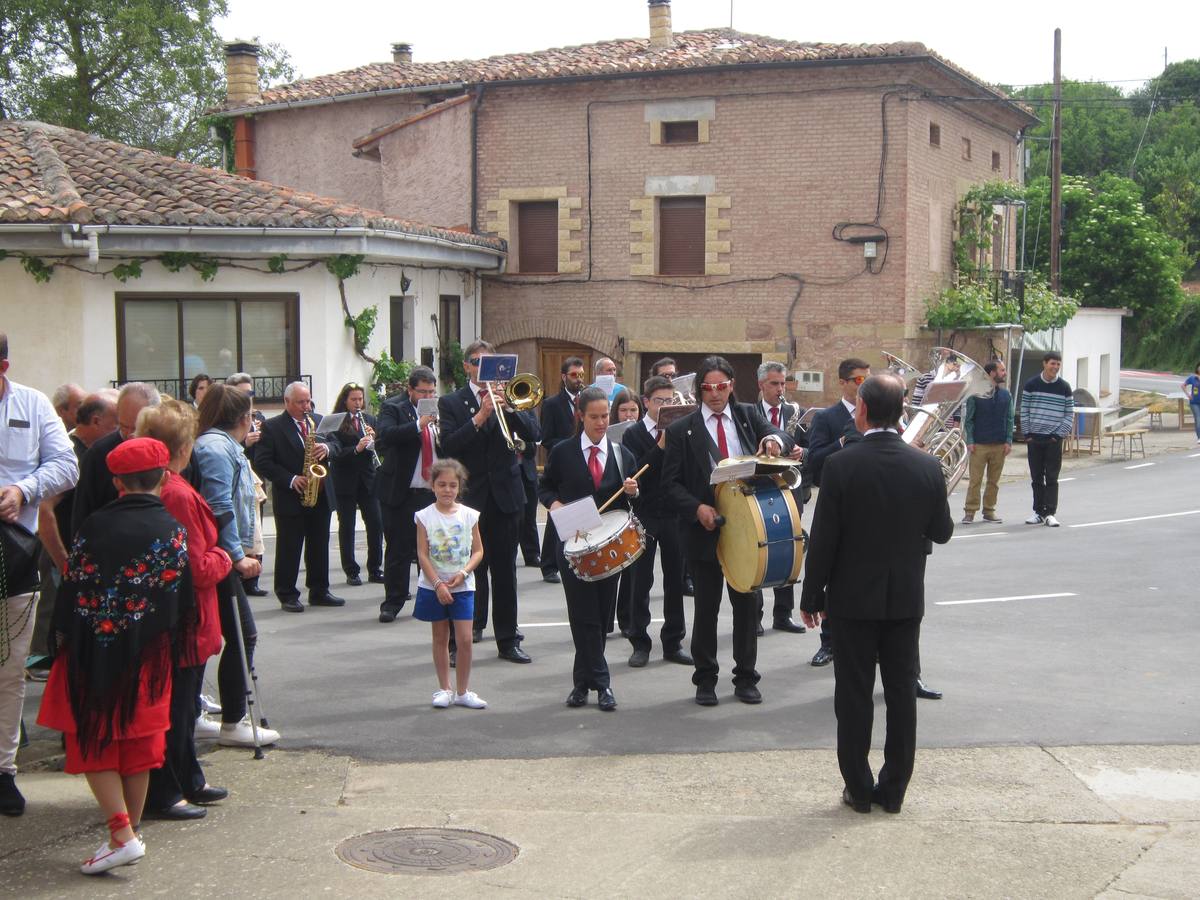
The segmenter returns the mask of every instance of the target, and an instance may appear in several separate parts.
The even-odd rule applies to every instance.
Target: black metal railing
[[[312,375],[266,375],[262,376],[253,376],[253,387],[255,400],[260,403],[281,402],[286,385],[296,381],[304,382],[311,392],[312,382]],[[114,388],[118,388],[132,380],[141,380],[153,385],[160,391],[178,399],[188,400],[187,389],[191,379],[163,378],[141,379],[114,380],[109,383]]]

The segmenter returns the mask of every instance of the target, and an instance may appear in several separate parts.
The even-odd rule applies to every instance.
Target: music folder
[[[348,413],[334,413],[323,416],[317,426],[315,433],[323,435],[332,433],[337,431],[348,416]]]
[[[419,398],[417,406],[417,413],[419,417],[430,415],[436,416],[438,412],[438,400],[435,398]]]
[[[516,354],[485,354],[480,356],[478,379],[479,383],[498,382],[506,382],[511,380],[516,376],[518,358]]]
[[[593,497],[587,496],[550,511],[550,515],[560,536],[568,536],[587,533],[601,525],[602,521],[598,508]]]

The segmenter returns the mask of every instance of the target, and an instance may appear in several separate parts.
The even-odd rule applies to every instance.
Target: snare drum
[[[624,510],[613,510],[601,514],[601,525],[589,532],[567,539],[564,543],[564,555],[574,573],[580,580],[590,582],[602,580],[613,576],[634,563],[641,555],[645,547],[645,532],[643,526],[631,512]]]
[[[732,589],[745,593],[792,584],[799,580],[803,561],[805,536],[801,524],[801,512],[784,478],[778,475],[766,475],[720,483],[716,489],[716,509],[727,520],[721,528],[717,548],[718,558],[727,581]]]

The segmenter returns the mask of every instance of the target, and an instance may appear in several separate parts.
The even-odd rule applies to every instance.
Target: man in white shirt
[[[78,480],[78,463],[65,428],[46,395],[8,380],[8,336],[0,332],[0,522],[37,532],[39,504],[45,499],[70,489]],[[24,696],[24,665],[33,632],[36,592],[32,590],[9,596],[7,585],[0,585],[3,591],[0,601],[6,605],[0,644],[0,814],[18,816],[24,812],[25,801],[15,784],[16,758]]]

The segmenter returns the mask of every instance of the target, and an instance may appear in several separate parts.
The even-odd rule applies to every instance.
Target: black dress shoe
[[[371,583],[381,584],[385,583],[383,572],[371,572],[368,577],[368,581]]]
[[[885,811],[892,814],[898,814],[901,810],[901,804],[892,802],[885,800],[880,786],[877,784],[873,787],[871,801],[873,804],[881,806]]]
[[[472,635],[472,643],[474,644],[481,643],[483,638],[483,633],[482,629],[477,628],[473,628]]]
[[[588,690],[584,687],[576,687],[571,691],[566,700],[566,706],[574,708],[578,708],[587,704],[588,700]]]
[[[347,585],[357,587],[363,584],[361,577],[357,574],[353,575],[349,575],[347,578]]]
[[[518,629],[515,633],[515,637],[517,641],[522,641],[525,639],[525,635]]]
[[[191,794],[186,798],[190,803],[197,804],[207,804],[222,801],[228,797],[228,790],[223,788],[206,785],[205,787]]]
[[[851,807],[855,812],[862,813],[870,813],[871,809],[871,801],[868,800],[864,802],[855,800],[851,794],[848,787],[845,787],[842,795],[842,800],[844,804]]]
[[[694,661],[691,656],[681,649],[677,649],[670,652],[664,652],[663,656],[664,660],[670,662],[688,666],[694,666]]]
[[[203,818],[208,814],[206,808],[185,802],[160,810],[145,809],[143,817],[149,819],[175,821],[188,821]]]
[[[779,618],[775,619],[772,626],[774,630],[800,634],[806,632],[806,627],[789,617],[787,618]]]
[[[825,666],[832,662],[833,658],[833,653],[832,648],[822,645],[814,655],[811,661],[811,665],[815,667],[820,667]]]
[[[698,705],[709,707],[718,705],[719,701],[715,691],[715,686],[697,686],[695,701]]]
[[[600,710],[605,712],[615,710],[618,706],[611,688],[606,688],[599,691],[598,704]]]
[[[25,810],[26,804],[25,799],[15,784],[15,778],[13,774],[7,773],[0,773],[0,814],[11,817],[21,816]]]
[[[648,664],[649,658],[649,652],[644,649],[635,649],[631,655],[628,662],[629,666],[637,668],[644,667]]]
[[[762,702],[762,695],[755,685],[746,685],[735,687],[734,694],[737,699],[742,702],[748,704],[758,704]]]
[[[916,696],[923,699],[938,700],[942,699],[944,692],[928,688],[919,677],[916,683]]]
[[[244,590],[247,596],[258,597],[262,597],[267,596],[269,592],[256,584],[250,585],[243,584]]]
[[[402,607],[385,603],[380,608],[379,621],[383,623],[389,623],[395,621]]]
[[[760,637],[764,636],[765,632],[764,627],[760,620],[756,625],[756,636]]]
[[[695,592],[693,580],[690,576],[685,577],[683,582],[682,593],[687,596],[694,596]]]
[[[301,603],[298,598],[293,598],[286,600],[281,600],[281,607],[283,611],[295,613],[300,613],[304,611],[304,607]]]
[[[519,647],[515,646],[510,648],[500,650],[498,654],[499,658],[516,663],[529,663],[532,661],[530,656]]]
[[[339,607],[344,606],[346,601],[342,598],[336,596],[330,593],[326,593],[318,595],[309,595],[309,606]]]
[[[552,584],[557,584],[561,583],[561,577],[557,571],[552,571],[543,573],[543,581]]]

